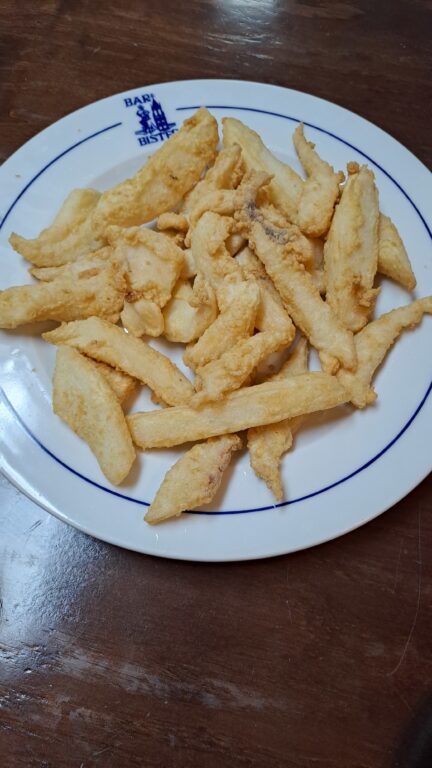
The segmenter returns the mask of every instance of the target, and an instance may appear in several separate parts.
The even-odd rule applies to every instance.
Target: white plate
[[[404,334],[375,379],[379,402],[363,412],[343,413],[301,431],[294,450],[284,460],[283,475],[288,500],[275,508],[270,492],[252,473],[246,452],[236,460],[214,504],[205,510],[156,527],[147,526],[141,519],[163,476],[181,450],[148,452],[140,457],[131,477],[119,488],[110,487],[86,445],[52,414],[50,399],[54,350],[31,329],[0,333],[0,426],[2,438],[1,467],[8,478],[39,504],[63,520],[103,540],[146,553],[189,560],[224,561],[266,557],[310,547],[358,527],[393,505],[425,477],[432,467],[430,440],[432,421],[431,373],[432,321],[427,317],[416,331]],[[153,93],[172,131],[202,103],[219,119],[226,115],[238,117],[260,133],[267,144],[280,157],[300,170],[291,142],[291,133],[300,119],[307,125],[307,137],[316,142],[319,152],[339,169],[350,160],[369,163],[376,175],[382,210],[394,218],[408,249],[418,281],[416,296],[432,294],[431,212],[432,186],[429,171],[406,149],[374,125],[339,107],[303,93],[267,85],[238,81],[198,80],[147,86],[107,98],[67,116],[32,139],[0,168],[3,214],[0,230],[1,287],[31,282],[26,264],[7,244],[12,231],[31,237],[47,225],[71,188],[89,186],[103,190],[133,173],[164,138],[164,133],[145,133],[136,112],[141,104],[154,109]],[[378,302],[377,314],[410,301],[406,292],[387,281]],[[147,396],[143,394],[133,408],[152,407]],[[170,352],[179,363],[180,351],[171,344]]]

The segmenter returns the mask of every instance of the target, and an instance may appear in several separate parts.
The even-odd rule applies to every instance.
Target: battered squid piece
[[[210,362],[202,367],[198,368],[195,383],[197,394],[191,399],[191,406],[200,407],[204,403],[221,399],[227,394],[241,387],[248,379],[258,365],[271,354],[287,347],[293,340],[295,333],[295,329],[292,323],[290,327],[283,330],[257,333],[249,338],[239,340],[232,348],[228,348],[218,359]]]
[[[212,212],[206,212],[202,216],[193,230],[191,242],[192,254],[196,269],[211,286],[217,295],[220,287],[224,285],[225,276],[231,275],[233,279],[239,282],[243,280],[242,270],[227,250],[225,243],[232,231],[234,224],[233,218],[218,215]]]
[[[260,331],[266,331],[278,335],[282,335],[287,341],[286,346],[291,343],[295,335],[295,327],[290,317],[286,311],[279,295],[274,286],[268,278],[261,279],[257,280],[260,290],[260,303],[255,321],[256,328]]]
[[[319,291],[322,296],[325,296],[326,291],[325,276],[323,260],[324,241],[318,238],[309,238],[309,242],[312,248],[313,254],[312,264],[306,266],[306,267],[311,276],[313,283]]]
[[[374,180],[374,175],[366,166],[362,166],[358,173],[351,173],[344,188],[340,202],[336,209],[324,248],[324,254],[326,289],[326,300],[343,324],[354,332],[359,331],[367,322],[373,311],[379,290],[373,288],[378,262],[378,228],[379,216],[378,193]]]
[[[170,341],[174,342],[189,343],[198,339],[215,320],[217,316],[217,304],[213,290],[206,284],[196,287],[199,294],[199,300],[194,307],[194,290],[188,281],[179,280],[171,299],[164,309],[165,337]],[[194,283],[201,283],[201,278],[197,277]]]
[[[214,303],[216,315],[217,315],[217,303],[213,289],[202,273],[198,274],[193,282],[192,293],[190,301],[192,307],[200,308],[202,306],[207,306]]]
[[[113,259],[96,263],[88,268],[76,263],[63,267],[59,276],[53,280],[32,285],[13,287],[0,292],[0,328],[14,328],[27,323],[46,320],[67,321],[85,318],[96,315],[117,323],[122,308],[127,287],[124,272],[124,265],[122,260]]]
[[[378,271],[400,284],[411,292],[416,286],[416,281],[406,249],[396,227],[389,217],[381,213],[379,218],[378,239]]]
[[[57,266],[55,267],[37,267],[29,268],[29,274],[36,279],[42,282],[49,282],[53,280],[61,274],[63,267],[61,266]],[[77,260],[81,262],[81,259]]]
[[[272,204],[266,200],[267,194],[267,186],[259,191],[256,199],[257,203],[257,208],[261,216],[270,224],[280,229],[285,229],[293,226],[283,214]],[[298,227],[298,245],[296,253],[297,260],[304,265],[307,270],[311,272],[314,268],[316,259],[316,238],[312,238],[304,235]]]
[[[237,145],[232,145],[231,147],[223,149],[217,154],[214,164],[205,175],[186,196],[181,208],[182,214],[193,215],[195,208],[200,204],[202,197],[207,195],[210,191],[225,190],[233,189],[237,187],[243,175],[243,165],[241,157],[241,148]]]
[[[189,226],[189,222],[186,216],[178,213],[172,212],[165,212],[160,215],[157,220],[157,228],[159,231],[163,231],[171,229],[176,230],[183,233],[187,233]]]
[[[254,280],[245,281],[241,267],[228,253],[225,243],[231,232],[234,220],[207,211],[200,219],[193,231],[192,240],[192,252],[198,272],[212,288],[215,292],[221,313],[207,329],[193,347],[188,347],[184,355],[184,362],[194,370],[220,357],[223,352],[239,340],[250,336],[253,332],[255,317],[260,299],[259,288]]]
[[[38,267],[54,267],[74,261],[94,250],[102,245],[100,238],[96,237],[92,224],[91,216],[100,197],[100,193],[92,189],[75,189],[67,197],[51,225],[45,229],[35,239],[27,239],[15,233],[11,234],[9,240],[13,248],[25,258]]]
[[[284,308],[278,293],[267,277],[263,266],[249,248],[245,248],[236,260],[241,267],[244,275],[259,288],[259,301],[254,322],[255,327],[261,332],[228,345],[217,359],[197,368],[195,386],[197,393],[191,401],[192,405],[199,406],[203,403],[219,399],[228,393],[245,384],[257,366],[271,354],[289,346],[295,335],[295,328]],[[238,286],[236,284],[231,310],[238,313],[241,308],[237,303]],[[247,308],[237,316],[244,321],[247,316]],[[228,309],[218,317],[226,321]],[[226,340],[227,334],[221,337]],[[235,341],[231,334],[230,340]]]
[[[358,360],[358,367],[356,373],[340,370],[337,375],[338,379],[350,395],[351,402],[360,409],[375,401],[376,394],[370,385],[375,372],[382,362],[387,352],[404,329],[413,328],[420,323],[424,314],[432,314],[432,295],[418,300],[410,304],[391,311],[383,315],[378,319],[370,323],[360,332],[355,337],[355,342]]]
[[[180,276],[182,280],[187,280],[192,278],[196,276],[197,270],[191,247],[183,249],[184,264]]]
[[[301,374],[283,381],[269,382],[239,389],[231,393],[223,400],[205,405],[199,409],[185,406],[132,414],[127,420],[135,444],[143,449],[168,447],[215,436],[238,432],[251,427],[278,422],[308,413],[325,410],[346,402],[349,396],[336,377],[319,372]]]
[[[319,237],[327,233],[331,222],[335,206],[340,194],[340,184],[344,179],[344,174],[340,172],[335,173],[331,165],[321,159],[314,148],[314,144],[306,140],[304,136],[304,126],[301,122],[293,133],[293,141],[299,158],[308,178],[304,183],[298,205],[298,213],[296,222],[304,234],[314,237]]]
[[[104,363],[98,362],[89,358],[86,358],[90,364],[100,372],[114,392],[120,403],[122,403],[135,392],[138,386],[138,381],[130,376]]]
[[[146,228],[134,227],[126,229],[113,226],[107,229],[106,236],[117,257],[123,259],[127,265],[130,288],[135,300],[143,298],[153,302],[162,309],[171,297],[173,289],[179,277],[184,265],[183,251],[179,248],[167,237],[163,234]]]
[[[228,237],[225,244],[228,251],[231,256],[237,255],[241,249],[247,245],[247,242],[240,234],[234,233]]]
[[[123,481],[129,472],[136,456],[135,451],[122,409],[114,392],[102,373],[94,367],[92,363],[73,349],[62,347],[57,352],[53,384],[53,410],[73,431],[87,443],[94,454],[103,473],[112,484],[117,485]]]
[[[54,344],[72,346],[89,357],[112,366],[147,384],[160,400],[169,405],[177,405],[189,401],[194,392],[192,385],[177,367],[165,356],[152,348],[143,341],[127,334],[120,328],[93,316],[87,320],[64,324],[56,329],[42,335],[45,340]]]
[[[156,224],[157,230],[162,232],[167,237],[177,246],[182,249],[185,247],[185,240],[189,227],[189,222],[186,216],[173,212],[167,212],[161,214],[158,218]]]
[[[33,277],[42,282],[50,282],[61,277],[73,281],[79,279],[79,274],[86,273],[95,267],[102,267],[110,261],[114,254],[113,250],[110,246],[105,246],[77,259],[73,262],[69,262],[63,265],[48,267],[33,267],[28,270]],[[119,263],[118,258],[115,263]]]
[[[238,143],[242,150],[242,157],[247,171],[264,171],[273,177],[268,186],[268,192],[271,202],[278,207],[291,222],[297,221],[298,207],[304,182],[296,172],[288,165],[277,159],[264,144],[258,134],[240,121],[233,118],[223,118],[223,143],[226,148]]]
[[[258,284],[260,292],[260,301],[255,320],[255,328],[261,331],[266,331],[284,335],[292,340],[295,330],[292,321],[285,309],[279,294],[268,276],[262,263],[250,249],[249,247],[245,247],[236,257],[236,261],[242,268],[243,273],[247,279],[255,279]]]
[[[335,373],[340,365],[351,370],[356,368],[356,357],[353,334],[345,328],[327,303],[323,301],[309,274],[298,260],[296,254],[301,244],[301,234],[296,226],[280,229],[268,223],[257,210],[254,203],[249,203],[238,216],[241,227],[248,233],[250,245],[264,265],[267,273],[273,282],[281,297],[287,311],[294,323],[324,358],[325,371]]]
[[[235,291],[231,302],[227,301],[224,308],[215,320],[204,332],[195,345],[188,347],[183,356],[184,363],[195,371],[200,368],[219,358],[227,350],[234,346],[239,340],[248,338],[252,335],[256,316],[260,301],[260,292],[256,281],[246,280],[235,284]],[[228,277],[226,282],[230,282]]]
[[[131,178],[103,193],[93,214],[93,222],[97,232],[102,234],[110,223],[126,227],[143,224],[150,221],[178,204],[184,196],[200,178],[202,173],[214,160],[219,139],[216,119],[204,108],[200,108],[192,117],[185,121],[179,131],[164,142],[155,154],[149,157],[145,165]]]
[[[137,338],[147,335],[154,337],[160,336],[164,331],[164,318],[159,305],[154,302],[144,298],[140,298],[133,302],[125,301],[123,309],[120,315],[123,327]]]
[[[246,245],[235,257],[235,262],[241,267],[244,278],[263,279],[270,283],[271,282],[268,277],[264,267],[262,263],[251,249]]]
[[[193,227],[205,211],[211,211],[216,214],[231,216],[244,205],[246,200],[256,198],[258,191],[270,181],[271,177],[266,172],[253,170],[247,172],[240,184],[236,189],[230,189],[210,190],[201,195],[190,215],[191,226]]]
[[[195,445],[181,457],[167,473],[145,517],[146,522],[154,524],[179,515],[186,510],[192,510],[199,506],[209,503],[215,495],[221,483],[223,475],[230,462],[233,452],[239,450],[242,446],[241,439],[236,435],[228,435],[209,439],[205,442]]]
[[[305,416],[298,416],[278,423],[250,428],[247,434],[247,444],[249,452],[251,466],[258,477],[262,478],[273,493],[277,501],[282,501],[283,491],[280,468],[283,455],[292,448],[294,435],[302,424]],[[306,339],[300,339],[291,355],[281,368],[279,372],[270,377],[267,381],[282,381],[286,378],[307,372],[308,366],[308,347]]]
[[[255,202],[260,213],[265,220],[276,227],[281,229],[285,228],[291,223],[288,218],[269,200],[268,185],[261,190],[259,195]]]

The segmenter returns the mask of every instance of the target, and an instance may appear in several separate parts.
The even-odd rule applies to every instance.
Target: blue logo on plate
[[[144,146],[152,143],[161,142],[177,131],[177,127],[175,122],[168,123],[164,110],[153,94],[143,94],[139,96],[124,98],[125,107],[137,107],[136,114],[141,128],[135,132],[139,145]]]

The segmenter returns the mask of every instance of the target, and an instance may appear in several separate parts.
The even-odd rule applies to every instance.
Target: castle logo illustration
[[[177,127],[175,122],[168,122],[164,110],[153,94],[142,94],[142,95],[124,99],[125,107],[137,107],[136,114],[141,128],[135,132],[138,142],[141,146],[163,141],[177,131]]]

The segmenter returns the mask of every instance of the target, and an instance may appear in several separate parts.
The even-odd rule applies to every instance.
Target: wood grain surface
[[[99,542],[63,524],[35,506],[5,480],[0,479],[0,763],[1,767],[88,768],[171,768],[372,768],[421,766],[397,750],[403,733],[432,687],[432,481],[431,476],[396,507],[360,530],[310,551],[266,561],[218,566],[171,562],[130,553]],[[194,77],[220,77],[254,79],[308,91],[360,113],[396,137],[427,163],[431,164],[431,3],[419,0],[192,0],[188,2],[123,0],[0,0],[0,161],[5,159],[35,133],[74,109],[115,92],[144,84]]]

